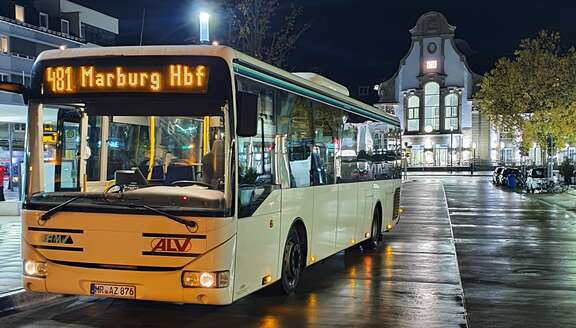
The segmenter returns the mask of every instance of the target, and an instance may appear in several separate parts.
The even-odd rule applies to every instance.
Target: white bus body
[[[22,250],[25,288],[29,291],[204,304],[228,304],[277,281],[285,291],[292,292],[300,280],[301,269],[354,245],[373,246],[399,219],[400,168],[398,119],[347,96],[271,66],[226,47],[202,46],[159,46],[53,50],[42,53],[37,59],[29,103],[26,191],[24,206]],[[241,137],[235,133],[241,114],[238,96],[240,92],[258,95],[258,131],[255,136]]]

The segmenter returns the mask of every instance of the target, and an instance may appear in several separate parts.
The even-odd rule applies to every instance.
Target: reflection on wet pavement
[[[402,205],[406,211],[398,227],[392,232],[385,235],[383,245],[374,251],[364,251],[358,248],[350,249],[311,267],[305,274],[303,285],[296,295],[288,296],[279,295],[272,289],[265,289],[228,306],[212,306],[182,305],[166,303],[70,297],[61,302],[53,302],[35,309],[2,318],[2,324],[19,327],[51,326],[98,327],[124,326],[157,327],[163,326],[176,327],[383,327],[466,327],[466,320],[461,285],[442,184],[437,182],[424,181],[404,183]]]
[[[520,194],[505,191],[492,185],[487,179],[463,179],[445,178],[444,183],[454,232],[470,327],[576,327],[576,215],[572,212],[545,205]]]

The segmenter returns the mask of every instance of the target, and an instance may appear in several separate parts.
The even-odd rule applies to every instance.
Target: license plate
[[[90,294],[96,296],[116,297],[123,298],[136,298],[136,287],[131,285],[120,285],[110,284],[92,283],[90,286]]]

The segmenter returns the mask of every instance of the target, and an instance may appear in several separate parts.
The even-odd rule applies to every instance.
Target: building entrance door
[[[413,166],[421,166],[425,164],[424,151],[424,149],[420,146],[416,146],[416,145],[412,147],[411,156],[411,163],[409,163]]]
[[[444,146],[437,146],[434,153],[435,153],[435,158],[434,165],[437,166],[448,166],[448,147]]]

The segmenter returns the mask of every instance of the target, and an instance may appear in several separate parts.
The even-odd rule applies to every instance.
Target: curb
[[[38,304],[43,303],[57,299],[63,297],[64,295],[53,294],[34,292],[28,292],[23,289],[19,289],[6,293],[0,294],[0,316],[7,314],[7,313],[15,311]]]

